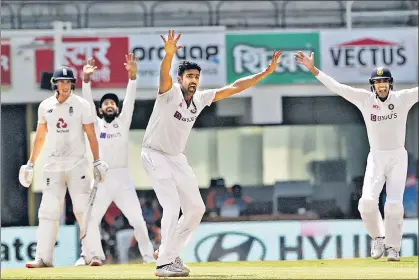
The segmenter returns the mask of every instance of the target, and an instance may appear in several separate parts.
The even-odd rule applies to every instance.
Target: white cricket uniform
[[[136,80],[129,80],[123,105],[122,112],[111,123],[107,123],[103,118],[95,117],[95,128],[99,144],[100,158],[108,164],[108,170],[105,182],[99,184],[94,205],[92,209],[92,226],[90,226],[85,238],[89,245],[91,252],[86,252],[82,249],[82,255],[86,254],[87,261],[94,256],[98,257],[105,261],[105,255],[102,248],[99,227],[100,223],[110,204],[114,202],[121,211],[127,218],[130,224],[134,229],[134,234],[138,243],[139,249],[143,257],[149,261],[153,259],[153,246],[149,238],[146,224],[142,214],[141,206],[132,180],[130,177],[128,167],[128,151],[129,133],[134,107],[136,91]],[[95,105],[93,100],[90,83],[83,83],[82,88],[83,96],[90,104],[92,110],[96,111]]]
[[[85,157],[86,147],[83,124],[90,124],[94,122],[94,117],[87,101],[71,92],[71,94],[64,103],[57,102],[56,94],[43,101],[38,108],[38,124],[46,123],[48,128],[47,137],[48,146],[44,147],[47,151],[48,155],[47,161],[43,169],[43,184],[42,199],[38,213],[39,223],[37,234],[37,241],[36,257],[41,259],[47,264],[53,265],[53,252],[55,245],[61,211],[64,204],[67,187],[72,200],[74,213],[80,225],[88,200],[90,189],[88,162]]]
[[[385,236],[385,245],[400,250],[402,233],[401,229],[403,220],[403,196],[407,173],[407,152],[405,148],[406,125],[408,113],[411,107],[418,102],[418,87],[397,91],[390,91],[387,99],[383,103],[373,92],[363,89],[358,89],[339,83],[321,71],[316,78],[330,90],[340,95],[358,107],[362,114],[366,125],[370,147],[370,152],[368,156],[362,194],[358,208],[367,229],[372,238]],[[387,198],[385,208],[385,219],[383,223],[378,207],[378,200],[385,181]]]
[[[205,207],[199,191],[197,179],[184,154],[183,154],[188,138],[196,119],[205,106],[210,106],[215,96],[215,90],[196,91],[188,108],[178,83],[174,83],[169,91],[158,95],[144,136],[141,155],[144,168],[148,174],[150,182],[163,209],[163,214],[161,224],[161,233],[162,241],[159,250],[159,257],[156,265],[163,265],[173,262],[184,247],[191,234],[198,226],[205,211]],[[180,207],[183,214],[178,223]]]

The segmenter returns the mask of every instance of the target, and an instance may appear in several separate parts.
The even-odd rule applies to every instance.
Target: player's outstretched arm
[[[87,100],[89,102],[92,112],[96,112],[96,107],[94,103],[92,93],[90,80],[91,76],[95,72],[97,68],[95,65],[95,60],[91,58],[87,62],[83,60],[83,77],[82,90],[82,94],[83,98]]]
[[[398,91],[398,94],[400,94],[400,97],[405,105],[409,108],[411,108],[414,104],[418,103],[419,99],[418,87],[414,87],[416,88],[406,89]]]
[[[172,79],[170,75],[171,66],[173,58],[176,53],[178,49],[183,48],[183,46],[177,46],[177,43],[181,36],[180,32],[175,39],[175,34],[174,30],[169,30],[167,40],[162,34],[161,37],[164,43],[165,55],[161,63],[160,74],[159,91],[159,95],[167,92],[171,89],[172,85]]]
[[[230,96],[241,92],[253,86],[275,71],[280,62],[279,59],[282,53],[283,52],[279,50],[278,52],[274,51],[272,57],[272,59],[268,67],[264,70],[256,74],[244,77],[237,80],[231,84],[222,88],[217,89],[213,102],[219,101]]]
[[[295,55],[298,64],[303,65],[325,86],[331,91],[335,93],[340,95],[349,101],[353,103],[358,103],[367,98],[370,94],[372,93],[364,89],[359,89],[348,86],[340,83],[335,80],[334,79],[318,69],[314,64],[314,53],[312,52],[310,57],[307,57],[303,52],[299,51]]]
[[[125,122],[123,123],[130,123],[132,118],[135,103],[136,91],[137,64],[138,58],[132,53],[124,56],[126,61],[124,64],[126,71],[127,69],[129,79],[126,91],[126,95],[124,99],[123,104],[122,110],[119,118]]]

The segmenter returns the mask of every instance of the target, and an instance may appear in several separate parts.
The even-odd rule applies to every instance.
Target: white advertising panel
[[[331,75],[340,82],[353,83],[367,83],[373,69],[380,66],[389,68],[394,78],[395,84],[402,82],[405,83],[415,83],[417,80],[417,63],[418,59],[417,52],[417,28],[407,28],[399,29],[355,29],[350,31],[346,30],[324,30],[320,31],[321,69],[326,73]]]
[[[37,241],[36,236],[37,227],[6,227],[1,229],[1,263],[2,269],[7,268],[24,268],[26,263],[27,262],[35,259]],[[73,225],[68,225],[64,226],[60,226],[54,252],[54,266],[73,266],[77,256],[78,244],[77,231],[77,227]]]
[[[322,221],[277,221],[255,222],[202,223],[183,252],[182,258],[186,262],[229,261],[242,261],[273,260],[324,259],[370,257],[370,239],[361,220],[324,220]],[[403,236],[401,256],[417,256],[418,219],[405,219],[403,226]]]
[[[216,86],[224,86],[226,82],[225,49],[225,35],[224,31],[206,31],[205,29],[198,33],[182,33],[178,46],[184,46],[177,51],[172,63],[171,73],[173,81],[177,81],[177,70],[179,63],[183,60],[188,60],[199,64],[201,68],[200,87],[206,88]],[[156,88],[156,92],[159,84],[159,74],[161,61],[165,54],[164,47],[164,43],[160,36],[155,34],[140,34],[129,36],[129,50],[139,57],[138,72],[138,79],[137,84],[139,88]]]

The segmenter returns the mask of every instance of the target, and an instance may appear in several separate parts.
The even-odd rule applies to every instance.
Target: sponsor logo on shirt
[[[383,116],[375,115],[376,114],[371,114],[371,121],[376,122],[378,122],[392,119],[396,119],[397,117],[397,113],[391,113],[391,114]]]
[[[196,120],[196,116],[188,117],[186,117],[186,118],[182,116],[182,114],[178,111],[176,111],[174,115],[175,118],[181,121],[186,122],[194,122]]]
[[[105,139],[109,139],[120,138],[122,136],[120,132],[116,133],[111,133],[101,132],[100,134],[100,138]]]
[[[66,129],[68,125],[64,120],[63,118],[59,118],[56,125],[57,129],[57,133],[65,133],[69,132],[69,129]]]
[[[372,107],[373,109],[380,110],[380,107],[377,105],[375,103]]]

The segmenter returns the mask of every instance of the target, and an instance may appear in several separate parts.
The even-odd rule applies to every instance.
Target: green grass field
[[[379,260],[365,259],[314,260],[312,261],[270,261],[248,262],[225,262],[195,263],[190,264],[192,271],[188,279],[418,279],[418,257],[405,257],[399,262],[387,262],[385,258]],[[155,265],[145,265],[131,264],[129,265],[107,265],[100,267],[65,267],[34,269],[3,269],[1,275],[1,279],[155,279],[154,274]]]

